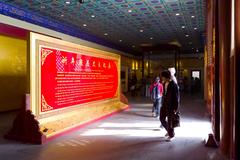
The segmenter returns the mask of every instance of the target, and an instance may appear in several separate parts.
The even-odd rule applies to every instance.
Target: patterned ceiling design
[[[146,45],[154,45],[174,41],[178,41],[182,46],[183,50],[199,49],[203,48],[202,36],[205,31],[205,22],[206,4],[205,0],[87,0],[82,4],[77,1],[79,0],[2,0],[3,3],[11,5],[41,16],[47,17],[62,24],[66,24],[79,29],[83,32],[88,33],[117,45],[127,47],[139,51],[141,46]]]

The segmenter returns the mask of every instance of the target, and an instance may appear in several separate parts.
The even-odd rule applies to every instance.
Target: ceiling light
[[[133,12],[131,11],[133,10],[128,10],[129,13]]]
[[[91,15],[92,18],[96,17],[94,16],[96,15]]]
[[[79,3],[82,3],[80,4],[84,3],[84,0],[79,0]]]
[[[86,25],[88,24],[83,24],[84,27],[88,26]]]
[[[195,30],[197,30],[196,26],[194,29]]]
[[[46,7],[42,5],[41,8],[44,9]]]
[[[154,37],[150,37],[151,41],[153,38]]]
[[[120,42],[122,42],[121,38],[119,41]]]
[[[145,31],[141,29],[142,30],[138,30],[141,32]]]
[[[176,12],[176,16],[179,16],[181,14],[177,13]]]
[[[109,35],[107,34],[109,33],[104,33],[105,36]]]
[[[195,18],[195,16],[191,16],[191,18]]]
[[[187,34],[184,36],[189,37],[189,35]]]
[[[197,50],[196,48],[196,52],[199,52],[198,48]]]
[[[62,15],[61,13],[61,17],[64,17],[63,13]]]
[[[132,45],[133,48],[135,48],[135,45]]]
[[[70,1],[67,1],[64,3],[69,4],[70,4]]]
[[[183,30],[185,27],[186,26],[182,26]]]

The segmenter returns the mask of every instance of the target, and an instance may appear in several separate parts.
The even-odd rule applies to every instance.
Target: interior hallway
[[[11,114],[1,113],[0,120],[0,131],[1,135],[0,144],[0,159],[9,160],[17,159],[26,160],[81,160],[160,160],[204,160],[215,159],[219,160],[223,159],[218,156],[218,149],[208,148],[204,146],[204,140],[210,131],[210,124],[206,115],[203,101],[195,97],[186,97],[182,99],[181,106],[181,113],[182,117],[181,122],[181,127],[176,129],[176,138],[171,142],[167,142],[164,137],[165,133],[164,129],[159,129],[160,122],[151,116],[151,109],[152,105],[149,99],[137,97],[138,98],[130,98],[130,109],[97,122],[91,124],[87,126],[59,137],[43,145],[37,145],[25,144],[13,141],[6,140],[2,138],[3,133],[9,126],[12,122],[8,119],[13,119],[15,115]]]

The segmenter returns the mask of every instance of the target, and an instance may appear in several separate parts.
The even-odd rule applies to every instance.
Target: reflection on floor
[[[208,160],[215,159],[220,160],[222,159],[218,153],[218,149],[208,148],[204,146],[204,140],[210,132],[210,124],[205,112],[204,102],[198,98],[188,97],[183,98],[181,106],[181,127],[176,129],[176,137],[172,142],[167,142],[164,136],[166,134],[165,130],[160,128],[160,124],[159,120],[151,116],[151,109],[152,105],[149,99],[141,97],[137,97],[135,98],[130,98],[130,102],[131,106],[129,110],[120,113],[112,116],[106,119],[92,124],[63,136],[57,138],[44,145],[33,145],[0,139],[0,159],[9,160],[17,159],[26,160],[100,160],[183,160]],[[16,113],[10,114],[2,114],[0,120],[1,135],[3,135],[4,130],[9,127],[15,114]]]

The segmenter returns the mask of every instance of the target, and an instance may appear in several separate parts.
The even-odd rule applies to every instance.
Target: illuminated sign
[[[71,51],[62,50],[40,45],[39,50],[41,57],[41,96],[41,112],[45,112],[57,109],[64,108],[71,106],[75,106],[81,104],[94,101],[117,97],[118,81],[118,72],[117,67],[118,61],[111,59],[107,59],[99,57],[90,56],[83,53],[74,53]]]

